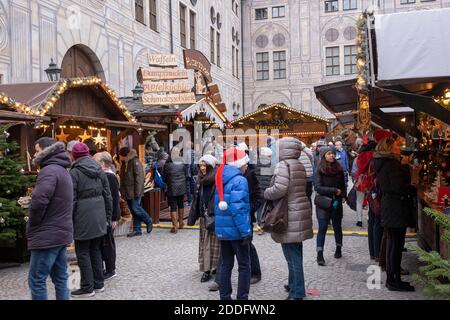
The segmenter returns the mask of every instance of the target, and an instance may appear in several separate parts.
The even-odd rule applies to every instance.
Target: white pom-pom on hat
[[[228,209],[228,205],[227,202],[223,201],[220,201],[218,205],[218,206],[221,211],[225,211]]]

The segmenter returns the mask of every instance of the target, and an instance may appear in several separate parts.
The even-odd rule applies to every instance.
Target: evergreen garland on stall
[[[22,208],[17,202],[20,197],[26,194],[27,190],[31,183],[31,177],[23,175],[23,164],[17,155],[13,152],[19,148],[16,142],[8,142],[9,133],[7,131],[10,126],[4,126],[0,128],[0,241],[13,241],[25,236],[23,233],[25,225],[28,220],[27,209]]]
[[[450,261],[442,258],[438,252],[434,251],[429,252],[417,247],[411,248],[418,256],[420,261],[425,264],[424,266],[419,269],[419,273],[413,275],[413,279],[424,287],[424,293],[429,296],[441,296],[450,300]],[[425,208],[424,211],[427,215],[435,219],[436,223],[444,229],[444,232],[441,236],[441,240],[450,245],[450,217],[430,208]]]

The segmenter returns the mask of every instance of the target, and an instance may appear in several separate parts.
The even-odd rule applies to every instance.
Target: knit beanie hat
[[[200,164],[203,161],[207,164],[214,168],[219,162],[216,157],[212,156],[214,155],[206,154],[200,158]]]
[[[374,135],[374,138],[377,143],[381,141],[384,138],[388,138],[392,137],[392,132],[383,129],[379,129],[375,131],[373,135]]]
[[[217,171],[215,178],[215,182],[219,198],[219,206],[218,204],[220,210],[225,211],[228,209],[228,204],[224,200],[223,175],[223,171],[226,164],[233,166],[237,168],[240,168],[249,162],[249,158],[245,151],[235,148],[230,148],[225,152],[221,163]]]
[[[90,156],[89,149],[89,147],[85,144],[81,142],[79,142],[75,144],[72,149],[72,155],[75,160],[82,157]]]

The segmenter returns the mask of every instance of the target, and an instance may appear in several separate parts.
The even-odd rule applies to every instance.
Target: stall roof
[[[31,83],[21,83],[0,85],[0,101],[16,111],[27,114],[41,116],[49,113],[55,104],[62,96],[66,90],[82,87],[87,87],[99,89],[102,95],[108,97],[113,107],[119,111],[125,118],[132,122],[136,122],[136,120],[118,98],[112,89],[98,77],[86,77],[82,78],[61,79],[57,82]]]

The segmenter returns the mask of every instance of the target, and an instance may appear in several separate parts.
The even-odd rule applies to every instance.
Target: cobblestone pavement
[[[97,295],[92,299],[218,299],[218,292],[208,292],[208,283],[200,283],[201,273],[198,269],[197,257],[198,251],[198,230],[192,229],[181,230],[178,234],[174,235],[164,228],[155,228],[152,234],[130,239],[122,237],[117,239],[118,262],[117,268],[118,277],[106,282],[106,291]],[[401,293],[389,292],[382,283],[381,289],[369,290],[366,285],[367,277],[366,271],[370,263],[367,248],[367,238],[362,236],[344,236],[343,258],[339,260],[333,259],[334,241],[333,236],[327,236],[326,243],[325,258],[327,263],[326,267],[318,267],[315,261],[315,240],[309,240],[304,243],[304,266],[307,289],[315,289],[320,291],[320,296],[308,296],[308,299],[423,299],[420,290],[413,293]],[[282,287],[287,281],[287,266],[279,244],[274,243],[268,234],[255,237],[255,245],[258,251],[261,263],[263,280],[251,287],[250,298],[255,300],[264,299],[285,299],[287,295]],[[27,280],[28,263],[20,267],[0,270],[0,299],[29,299]],[[408,252],[404,254],[404,266],[412,271],[417,270],[417,264],[413,254]],[[237,282],[237,266],[233,273],[234,294]],[[49,298],[54,298],[53,286],[49,280]]]

